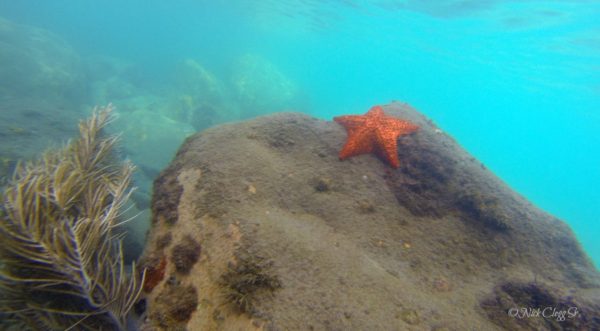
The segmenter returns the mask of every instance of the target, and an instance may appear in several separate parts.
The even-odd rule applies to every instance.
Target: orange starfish
[[[385,115],[383,109],[379,106],[374,106],[364,115],[350,115],[335,117],[334,121],[344,126],[348,134],[348,137],[345,145],[338,155],[341,160],[358,155],[368,153],[374,153],[381,158],[387,161],[392,167],[399,168],[399,162],[397,150],[397,138],[402,135],[406,135],[416,131],[419,127],[407,121]]]

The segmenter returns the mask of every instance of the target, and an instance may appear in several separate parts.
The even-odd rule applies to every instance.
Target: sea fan
[[[129,277],[124,266],[121,239],[113,230],[119,225],[120,213],[131,192],[129,188],[133,166],[127,162],[119,162],[112,152],[118,137],[104,134],[103,129],[111,119],[112,106],[96,108],[91,118],[80,123],[80,137],[61,150],[47,152],[40,160],[19,166],[3,195],[0,212],[0,316],[19,325],[36,330],[125,330],[129,312],[140,294],[142,281],[137,275],[134,264]]]

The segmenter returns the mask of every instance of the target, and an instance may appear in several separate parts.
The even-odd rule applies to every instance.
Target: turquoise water
[[[209,125],[284,110],[298,110],[329,120],[336,115],[366,112],[372,105],[398,100],[407,102],[431,118],[491,170],[535,204],[569,223],[596,265],[600,265],[600,165],[600,4],[594,1],[416,1],[354,1],[350,0],[328,1],[65,1],[0,0],[0,16],[16,23],[42,28],[65,40],[80,57],[83,64],[100,55],[122,62],[135,69],[129,76],[121,75],[122,95],[101,93],[91,74],[82,104],[86,106],[111,101],[126,115],[149,105],[171,105],[181,100],[199,108],[196,100],[177,94],[177,66],[189,58],[209,72],[219,90],[219,114],[213,116],[210,123],[183,130],[165,150],[171,154],[185,135]],[[185,125],[186,119],[170,114],[165,117],[146,116],[147,126],[159,127],[166,118]],[[245,61],[247,67],[260,66],[255,75],[236,74],[236,66]],[[147,154],[140,153],[134,161],[151,163]],[[162,168],[169,160],[162,159],[152,164]]]

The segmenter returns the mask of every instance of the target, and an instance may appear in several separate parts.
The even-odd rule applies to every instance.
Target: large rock
[[[87,96],[87,87],[84,70],[79,56],[65,40],[46,30],[30,26],[17,24],[0,17],[0,187],[4,178],[10,176],[18,160],[29,159],[39,154],[51,144],[57,145],[76,134],[76,122],[82,117],[81,106]]]
[[[59,103],[74,100],[83,100],[87,93],[83,66],[79,56],[66,41],[49,31],[29,26],[16,24],[0,17],[0,78],[0,101],[6,98],[42,99],[47,103]]]
[[[101,55],[94,55],[86,58],[86,73],[90,82],[91,103],[96,104],[105,104],[112,103],[119,105],[131,99],[147,94],[150,88],[149,85],[156,80],[149,77],[140,66],[122,59]]]
[[[160,170],[167,166],[186,137],[195,132],[194,128],[190,125],[176,120],[169,116],[171,109],[169,103],[162,98],[149,95],[141,95],[141,96],[124,100],[117,108],[118,120],[114,121],[113,131],[122,132],[122,138],[123,149],[127,157],[131,159],[138,167],[140,171],[135,174],[136,184],[142,192],[150,192],[152,181],[158,174]]]
[[[246,118],[291,108],[297,104],[298,93],[298,89],[295,83],[290,79],[274,64],[261,56],[253,54],[246,54],[233,61],[231,81],[235,93],[236,99],[243,110],[242,117]]]
[[[226,89],[220,79],[198,62],[192,59],[186,59],[177,65],[174,78],[176,90],[170,97],[172,104],[173,114],[177,120],[190,124],[199,131],[214,125],[239,119],[239,114],[238,107],[230,100]]]
[[[153,224],[142,262],[148,268],[146,284],[146,330],[234,330],[481,330],[600,329],[600,277],[566,224],[535,207],[504,184],[425,117],[403,104],[396,103],[383,107],[388,114],[409,119],[422,127],[416,134],[399,139],[400,169],[394,170],[370,154],[339,161],[337,155],[347,135],[340,125],[295,113],[276,114],[241,123],[218,126],[188,138],[169,167],[156,179],[153,201]],[[520,308],[540,309],[547,316],[527,317],[512,315]]]

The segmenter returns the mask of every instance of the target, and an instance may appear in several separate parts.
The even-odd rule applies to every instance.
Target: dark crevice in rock
[[[183,187],[178,183],[177,176],[179,173],[181,167],[177,166],[171,166],[163,171],[159,177],[154,180],[154,192],[152,198],[152,212],[153,218],[151,223],[156,224],[161,218],[168,224],[172,225],[176,223],[178,219],[178,207],[180,197],[183,191]]]
[[[410,211],[415,216],[442,217],[451,214],[455,214],[463,220],[481,228],[499,232],[509,230],[508,217],[499,207],[499,200],[490,194],[481,184],[472,179],[472,174],[460,169],[460,162],[450,154],[442,150],[427,138],[421,138],[417,136],[404,138],[399,140],[399,157],[401,161],[401,166],[399,170],[388,173],[387,180],[399,203]]]

